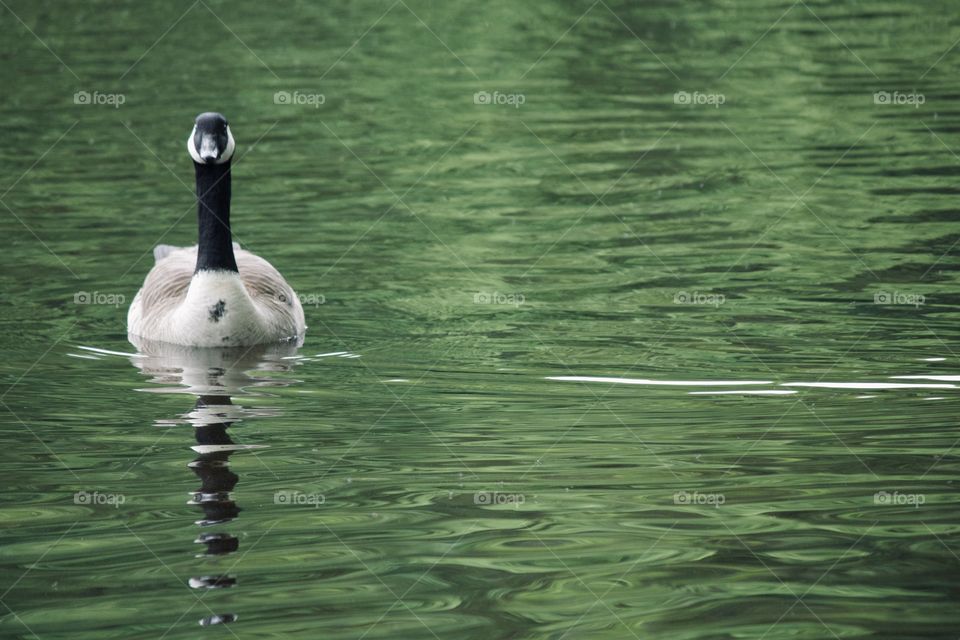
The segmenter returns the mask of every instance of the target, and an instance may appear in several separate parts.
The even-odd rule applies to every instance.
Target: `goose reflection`
[[[240,539],[228,529],[242,511],[231,496],[240,478],[228,466],[232,455],[264,447],[236,443],[228,431],[234,424],[251,417],[280,416],[277,410],[259,407],[255,411],[234,403],[232,396],[262,394],[265,388],[288,386],[296,381],[263,375],[274,372],[289,372],[294,365],[299,345],[291,343],[258,346],[250,348],[196,348],[153,342],[130,336],[130,340],[139,352],[131,361],[155,386],[141,390],[146,392],[187,394],[196,397],[193,408],[179,420],[160,419],[157,423],[166,426],[184,421],[193,426],[196,444],[191,447],[197,456],[187,465],[199,480],[200,486],[192,492],[188,503],[199,510],[199,519],[194,522],[200,529],[193,543],[203,546],[197,555],[203,563],[196,576],[189,578],[189,586],[196,589],[221,589],[237,586],[238,580],[228,569],[235,563],[224,560],[240,550]],[[204,617],[198,622],[202,625],[230,623],[237,620],[237,613],[223,612]]]

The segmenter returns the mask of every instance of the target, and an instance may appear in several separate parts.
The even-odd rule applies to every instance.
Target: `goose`
[[[153,249],[155,263],[130,306],[127,318],[128,333],[142,339],[193,347],[233,347],[302,340],[306,328],[303,309],[298,297],[279,272],[267,261],[233,243],[230,224],[231,162],[235,149],[235,141],[226,118],[219,113],[207,112],[197,116],[186,145],[195,168],[198,209],[198,244],[190,247],[159,245]]]

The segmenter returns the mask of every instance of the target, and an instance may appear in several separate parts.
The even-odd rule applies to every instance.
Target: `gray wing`
[[[302,305],[296,294],[283,277],[269,262],[250,252],[239,250],[236,255],[240,276],[249,294],[266,320],[279,330],[280,334],[287,337],[302,336],[306,328]]]
[[[282,313],[290,313],[286,310],[301,306],[296,295],[280,273],[266,260],[250,252],[239,250],[235,253],[241,279],[250,295],[256,302]]]
[[[196,263],[197,247],[177,247],[169,245],[159,245],[154,248],[155,265],[148,274],[140,291],[141,317],[146,318],[156,317],[160,314],[179,305],[185,297],[194,272]]]

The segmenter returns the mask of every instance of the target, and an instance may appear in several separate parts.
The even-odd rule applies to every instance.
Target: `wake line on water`
[[[713,387],[772,385],[783,387],[876,390],[909,389],[954,389],[958,386],[946,381],[960,381],[960,376],[890,376],[890,379],[913,379],[943,381],[930,383],[866,382],[796,382],[778,383],[768,380],[655,380],[651,379],[586,376],[549,376],[544,379],[556,381],[589,382],[616,384],[658,386]],[[750,394],[757,395],[786,395],[796,393],[792,390],[771,390],[750,389],[744,390],[694,391],[688,393],[695,395]]]

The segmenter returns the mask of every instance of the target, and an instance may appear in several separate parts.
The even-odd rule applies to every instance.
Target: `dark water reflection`
[[[183,394],[196,397],[193,409],[182,418],[194,428],[196,445],[190,448],[198,455],[187,465],[201,482],[188,503],[201,511],[202,518],[193,523],[203,529],[192,542],[205,546],[205,551],[197,556],[205,561],[197,568],[204,573],[189,578],[186,585],[195,590],[229,589],[238,586],[238,578],[228,572],[237,562],[230,557],[242,549],[239,538],[229,532],[229,527],[242,511],[233,498],[233,493],[240,477],[230,469],[230,457],[241,452],[252,452],[267,445],[245,445],[236,443],[227,431],[232,425],[252,416],[281,417],[281,413],[262,408],[253,412],[233,402],[231,396],[264,386],[287,386],[295,381],[282,378],[264,378],[263,373],[285,373],[292,369],[299,345],[292,344],[223,349],[195,349],[143,340],[131,335],[130,340],[138,352],[130,361],[152,382],[163,387],[142,390],[175,394],[181,385]],[[211,613],[198,620],[204,626],[238,622],[238,612],[214,611],[218,601],[200,596],[195,599],[184,597],[190,610],[199,602]]]

